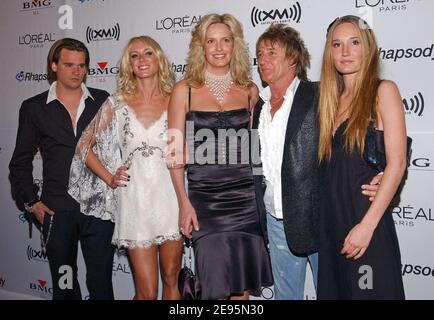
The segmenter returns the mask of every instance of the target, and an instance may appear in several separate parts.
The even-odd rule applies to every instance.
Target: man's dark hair
[[[51,47],[47,57],[47,70],[48,80],[50,84],[57,80],[56,72],[52,70],[51,66],[53,62],[57,64],[59,60],[60,56],[61,50],[64,49],[81,52],[85,53],[85,59],[86,69],[89,69],[90,58],[88,48],[80,41],[75,39],[69,38],[64,38],[56,41]]]

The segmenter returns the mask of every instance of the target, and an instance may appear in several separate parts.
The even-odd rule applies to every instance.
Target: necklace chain
[[[206,69],[205,72],[205,84],[216,98],[219,103],[222,103],[224,99],[229,91],[233,83],[233,80],[230,71],[225,75],[221,76],[219,76],[209,73]]]

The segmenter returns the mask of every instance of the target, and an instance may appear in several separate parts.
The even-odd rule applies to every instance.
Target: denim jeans
[[[309,260],[312,270],[315,288],[317,287],[318,263],[318,252],[307,256],[297,256],[292,253],[287,244],[284,230],[283,219],[277,219],[270,214],[267,214],[267,225],[271,263],[274,282],[275,300],[304,300],[304,291],[306,271],[306,267]]]

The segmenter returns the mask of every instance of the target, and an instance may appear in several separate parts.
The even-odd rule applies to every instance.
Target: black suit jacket
[[[319,220],[320,182],[320,175],[317,157],[319,136],[319,128],[317,116],[318,92],[318,83],[301,81],[295,94],[287,125],[281,172],[283,221],[286,238],[289,247],[295,254],[306,255],[318,251],[318,238],[319,234],[318,225]],[[263,199],[265,188],[263,175],[255,175],[254,178],[261,224],[264,233],[266,236],[266,214]],[[254,109],[252,129],[258,129],[259,118],[264,102],[260,99]],[[255,172],[261,167],[261,163],[253,164]],[[252,144],[259,143],[258,135],[252,135],[258,140]]]
[[[38,187],[34,184],[33,175],[33,159],[38,147],[42,156],[43,168],[43,183],[41,199],[51,210],[79,210],[79,204],[67,193],[70,167],[75,150],[76,144],[82,132],[92,119],[108,96],[106,91],[88,88],[90,93],[95,100],[89,97],[85,101],[85,108],[77,124],[77,136],[74,135],[71,119],[67,110],[57,99],[47,104],[48,91],[42,93],[26,100],[22,103],[19,113],[19,124],[15,149],[9,165],[12,192],[18,204],[31,201],[37,197]]]

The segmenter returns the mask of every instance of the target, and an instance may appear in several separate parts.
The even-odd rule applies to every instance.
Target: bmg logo
[[[88,72],[88,76],[93,77],[94,77],[115,76],[119,74],[119,67],[115,66],[109,67],[109,62],[105,61],[101,61],[103,62],[97,62],[97,68],[90,68]]]
[[[52,0],[33,0],[31,1],[25,1],[23,2],[23,6],[21,11],[29,11],[33,10],[42,9],[53,7],[51,1]]]
[[[285,8],[282,10],[277,9],[265,10],[261,10],[255,7],[254,6],[251,12],[251,21],[254,28],[259,24],[270,24],[276,21],[276,20],[281,23],[288,23],[292,21],[299,23],[301,18],[301,7],[298,1],[290,8]]]
[[[52,295],[53,293],[53,288],[48,286],[47,285],[47,281],[45,280],[37,280],[37,282],[32,282],[29,284],[30,290],[45,294]]]

